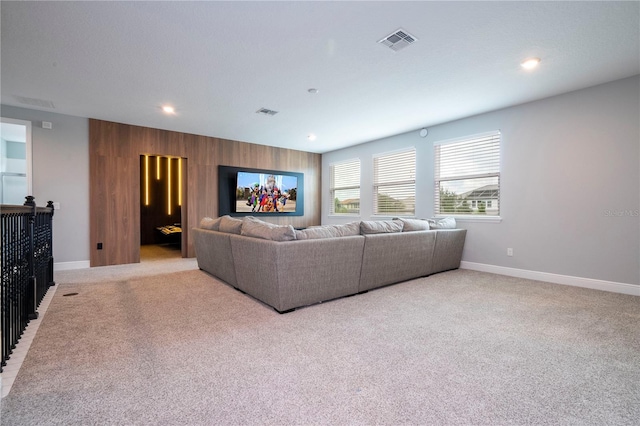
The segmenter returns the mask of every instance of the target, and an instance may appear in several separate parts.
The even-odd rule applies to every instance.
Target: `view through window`
[[[333,200],[331,207],[331,214],[360,214],[360,159],[355,159],[344,162],[334,164],[330,166],[330,183],[331,197]]]
[[[490,133],[472,136],[467,138],[450,141],[437,142],[434,147],[435,173],[434,177],[435,187],[434,211],[436,215],[461,215],[500,216],[500,131]]]
[[[415,186],[416,154],[415,147],[411,149],[392,153],[382,154],[374,157],[374,214],[383,215],[415,215],[415,205],[416,191]]]

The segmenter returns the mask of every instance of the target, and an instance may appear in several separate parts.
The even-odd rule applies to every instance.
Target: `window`
[[[384,154],[374,157],[374,214],[383,215],[415,215],[415,186],[416,152],[414,147],[409,150]]]
[[[360,160],[357,159],[330,165],[330,188],[332,201],[330,214],[360,214]]]
[[[435,215],[492,216],[499,216],[500,194],[500,131],[448,141],[436,142],[434,149],[435,171],[434,209]]]

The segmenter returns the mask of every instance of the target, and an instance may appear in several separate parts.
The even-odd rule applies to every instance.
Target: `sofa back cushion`
[[[403,228],[403,222],[396,220],[388,220],[386,221],[364,221],[360,222],[360,231],[362,235],[370,234],[389,233],[402,232]]]
[[[275,241],[290,241],[296,239],[296,232],[292,225],[277,225],[266,222],[251,216],[243,217],[241,231],[241,235]]]
[[[403,225],[403,232],[408,232],[425,230],[429,230],[430,226],[429,221],[425,220],[415,219],[411,219],[399,218],[394,220],[402,221]]]
[[[220,226],[221,219],[220,217],[215,219],[214,219],[210,217],[205,217],[201,220],[200,224],[200,228],[209,230],[218,231]]]
[[[228,215],[222,216],[220,221],[219,230],[221,232],[237,234],[241,234],[242,224],[243,224],[242,220],[234,218]]]
[[[335,225],[313,226],[303,230],[296,230],[296,236],[298,240],[300,240],[330,238],[350,236],[360,235],[360,222],[352,222],[342,225]]]

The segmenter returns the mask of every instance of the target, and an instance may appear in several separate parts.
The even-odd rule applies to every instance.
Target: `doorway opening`
[[[186,227],[186,187],[185,183],[186,159],[177,157],[156,155],[140,155],[140,256],[142,261],[163,260],[186,257],[186,232],[182,232]]]
[[[32,175],[31,171],[32,159],[31,121],[11,119],[2,117],[0,123],[0,204],[23,205],[26,195],[32,195]]]

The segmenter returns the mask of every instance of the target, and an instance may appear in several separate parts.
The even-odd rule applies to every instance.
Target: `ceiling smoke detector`
[[[395,51],[398,51],[404,48],[417,41],[417,38],[402,29],[399,29],[377,42],[386,46]]]
[[[261,114],[268,115],[272,116],[277,114],[278,112],[279,111],[272,110],[265,108],[260,108],[260,109],[256,111],[256,113]]]

